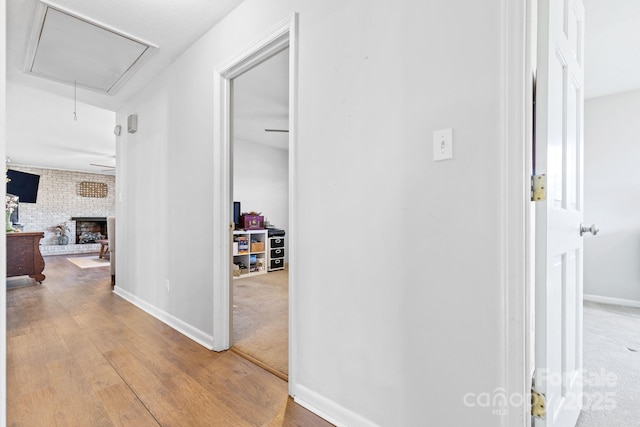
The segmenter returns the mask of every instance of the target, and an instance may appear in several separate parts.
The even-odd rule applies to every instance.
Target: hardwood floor
[[[217,353],[207,350],[111,292],[109,268],[103,267],[81,269],[67,260],[65,256],[46,257],[45,280],[42,285],[9,288],[7,292],[7,426],[271,426],[327,426],[331,425],[295,403],[287,396],[287,383],[232,352]],[[20,279],[9,281],[9,286],[30,283]]]

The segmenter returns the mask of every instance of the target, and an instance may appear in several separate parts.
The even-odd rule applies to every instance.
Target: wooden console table
[[[46,278],[42,273],[45,266],[44,260],[40,251],[39,242],[44,236],[44,232],[16,232],[12,233],[6,233],[7,269],[7,277],[20,276],[27,275],[40,283]]]

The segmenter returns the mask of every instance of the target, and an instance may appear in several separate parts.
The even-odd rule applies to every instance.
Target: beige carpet
[[[583,409],[576,427],[636,427],[640,425],[640,356],[640,308],[627,307],[589,302],[584,302],[584,363],[585,381],[583,393]]]
[[[81,268],[108,267],[110,264],[110,260],[103,258],[98,258],[98,255],[92,255],[94,256],[79,257],[67,258],[67,260],[71,262],[77,266]]]
[[[285,269],[261,275],[252,277],[233,280],[233,347],[237,350],[250,356],[270,367],[286,375],[288,374],[288,273]]]

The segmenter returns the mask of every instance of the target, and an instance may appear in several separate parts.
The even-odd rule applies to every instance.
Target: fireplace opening
[[[83,244],[94,243],[99,240],[107,239],[107,226],[106,217],[71,217],[72,220],[76,221],[76,243]]]

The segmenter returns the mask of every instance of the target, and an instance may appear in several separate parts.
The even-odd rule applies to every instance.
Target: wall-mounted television
[[[15,170],[9,169],[7,171],[7,177],[10,181],[7,184],[7,193],[15,195],[19,197],[19,203],[36,203],[40,177],[39,175],[32,174]]]

